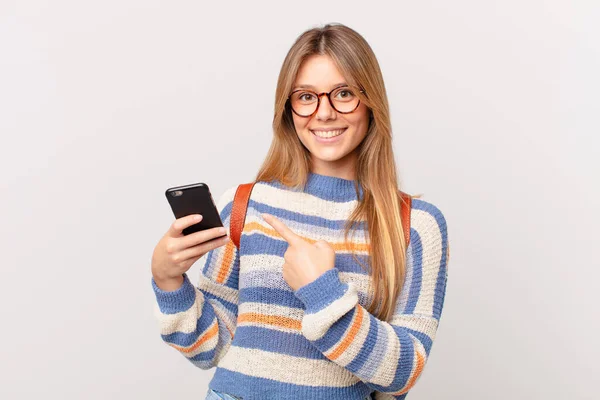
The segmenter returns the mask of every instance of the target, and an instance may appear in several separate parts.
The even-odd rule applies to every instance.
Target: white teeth
[[[314,134],[320,137],[325,138],[329,138],[340,135],[342,133],[346,130],[344,129],[340,130],[328,131],[310,131]]]

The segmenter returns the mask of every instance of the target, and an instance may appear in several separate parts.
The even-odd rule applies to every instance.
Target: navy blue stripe
[[[320,351],[310,344],[310,343],[300,332],[294,333],[278,331],[278,326],[271,329],[266,327],[246,326],[237,326],[234,337],[234,345],[238,347],[249,348],[254,348],[266,351],[311,359],[317,359],[321,360],[326,358]]]

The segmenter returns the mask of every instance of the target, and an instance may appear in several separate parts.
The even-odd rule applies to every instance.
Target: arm
[[[402,399],[419,378],[427,361],[440,319],[445,293],[447,277],[447,257],[448,241],[446,223],[442,213],[434,206],[423,201],[413,201],[411,246],[407,254],[407,261],[412,260],[414,267],[407,275],[393,315],[389,322],[379,320],[358,303],[357,290],[353,282],[345,283],[341,281],[336,268],[327,271],[314,281],[293,292],[304,304],[306,309],[302,322],[302,334],[330,360],[347,369],[374,390]]]
[[[161,290],[152,278],[152,285],[157,301],[155,305],[155,315],[158,321],[162,340],[177,350],[201,369],[209,369],[216,365],[229,348],[235,331],[238,311],[238,295],[239,259],[238,250],[230,240],[226,245],[213,249],[199,259],[202,269],[197,287],[192,284],[186,272],[183,277],[183,284],[174,291]],[[217,207],[225,227],[229,227],[231,209],[236,187],[227,190],[218,200]]]

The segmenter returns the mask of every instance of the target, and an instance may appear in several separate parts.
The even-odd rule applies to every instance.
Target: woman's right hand
[[[229,236],[219,238],[228,232],[225,227],[212,228],[187,235],[183,235],[182,230],[199,222],[203,218],[198,214],[193,214],[175,220],[155,247],[152,258],[151,269],[153,277],[158,287],[163,290],[170,291],[178,289],[183,282],[183,274],[200,258],[209,251],[224,245],[230,241]]]

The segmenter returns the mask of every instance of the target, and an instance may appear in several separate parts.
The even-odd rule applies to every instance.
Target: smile
[[[336,138],[343,134],[347,129],[348,128],[345,128],[340,130],[324,131],[314,131],[310,130],[310,131],[319,141],[323,141],[327,142],[332,141],[332,139]]]

